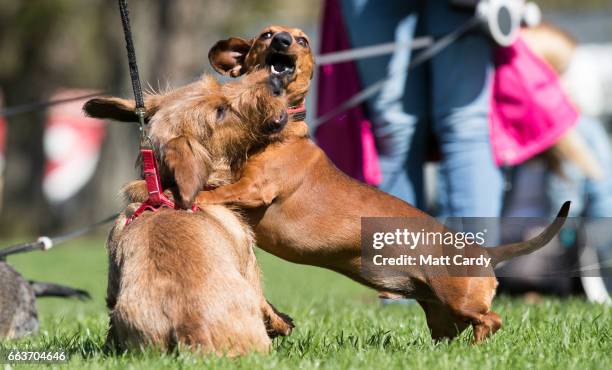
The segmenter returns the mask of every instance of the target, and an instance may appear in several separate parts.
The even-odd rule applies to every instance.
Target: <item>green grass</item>
[[[27,278],[68,284],[89,290],[94,300],[87,302],[50,298],[38,300],[41,329],[37,335],[17,341],[1,343],[3,347],[46,349],[64,348],[71,354],[70,367],[79,368],[153,369],[214,367],[227,369],[282,368],[366,369],[417,368],[470,369],[497,368],[579,369],[612,367],[612,321],[609,307],[587,303],[578,298],[569,300],[547,299],[539,304],[529,305],[520,300],[500,296],[493,307],[504,318],[504,327],[488,342],[474,346],[469,344],[470,332],[464,333],[458,340],[451,343],[433,344],[429,338],[423,315],[418,305],[379,305],[374,292],[336,274],[316,268],[294,265],[258,251],[258,257],[263,270],[266,295],[279,309],[290,314],[298,326],[290,337],[275,340],[271,355],[252,355],[238,359],[199,357],[184,350],[171,354],[163,354],[153,351],[140,354],[113,356],[104,354],[102,350],[107,322],[104,300],[106,284],[106,258],[102,240],[79,240],[45,253],[38,252],[12,257],[8,260]],[[35,369],[41,365],[27,365]]]

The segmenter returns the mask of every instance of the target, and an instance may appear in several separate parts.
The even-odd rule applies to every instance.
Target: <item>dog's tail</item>
[[[85,300],[92,299],[87,291],[57,284],[41,282],[30,281],[30,284],[33,290],[36,297],[72,297],[76,298],[80,300]]]
[[[558,213],[555,220],[537,236],[529,240],[523,242],[504,245],[485,249],[491,259],[492,266],[495,266],[499,263],[514,257],[528,254],[548,244],[553,237],[556,236],[564,224],[570,209],[570,201],[566,201],[561,208]]]

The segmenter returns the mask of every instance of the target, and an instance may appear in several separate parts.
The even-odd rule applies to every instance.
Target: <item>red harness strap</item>
[[[143,164],[143,171],[148,193],[148,199],[144,202],[139,207],[126,222],[127,225],[145,211],[148,210],[155,212],[162,207],[168,207],[174,209],[176,204],[163,194],[163,190],[161,185],[161,181],[153,149],[141,148],[141,153]]]

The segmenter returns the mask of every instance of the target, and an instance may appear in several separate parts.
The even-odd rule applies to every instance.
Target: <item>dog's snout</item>
[[[292,44],[293,40],[292,35],[287,32],[280,32],[275,35],[274,36],[271,42],[271,46],[275,49],[279,51],[281,51],[285,50]]]
[[[284,111],[277,116],[276,116],[270,119],[264,130],[266,134],[274,134],[279,132],[284,128],[288,121],[288,115],[287,111]]]
[[[282,130],[287,123],[288,121],[288,113],[284,110],[279,116],[273,119],[273,123],[275,127],[276,130],[278,131]]]
[[[281,77],[278,75],[274,74],[270,76],[269,81],[270,87],[272,92],[274,96],[279,96],[283,93],[284,87],[283,81]]]

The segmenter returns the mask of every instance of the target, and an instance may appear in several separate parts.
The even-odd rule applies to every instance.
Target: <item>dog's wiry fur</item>
[[[149,345],[153,345],[165,350],[173,348],[180,343],[205,352],[232,356],[254,351],[268,352],[271,342],[268,334],[288,334],[291,329],[290,321],[278,316],[263,296],[259,279],[259,270],[252,248],[253,241],[250,230],[236,214],[224,206],[208,206],[197,212],[163,209],[157,212],[146,212],[126,228],[125,221],[139,204],[131,204],[117,220],[108,241],[110,264],[107,304],[111,312],[107,343],[121,350]]]
[[[270,86],[269,74],[263,70],[242,81],[220,84],[211,76],[204,76],[198,81],[162,95],[147,95],[145,101],[149,135],[161,156],[161,174],[164,187],[177,186],[179,194],[178,201],[185,208],[191,205],[196,193],[205,185],[216,186],[232,182],[237,171],[245,161],[250,151],[263,146],[279,137],[279,131],[286,122],[281,122],[286,112],[286,96],[273,96],[280,92],[282,81],[274,81],[275,86]],[[137,120],[134,110],[134,101],[111,97],[90,99],[83,107],[89,116],[132,122]]]
[[[144,213],[126,226],[126,221],[140,204],[132,203],[117,219],[108,239],[109,269],[107,304],[110,311],[110,325],[107,341],[109,346],[122,350],[152,345],[168,351],[181,343],[206,353],[238,355],[253,351],[268,351],[271,343],[270,337],[289,334],[293,326],[290,318],[277,312],[264,298],[259,278],[259,269],[252,249],[253,241],[250,229],[238,214],[224,206],[204,206],[197,212],[166,209]],[[184,206],[190,205],[195,194],[205,184],[219,185],[233,181],[235,172],[246,159],[250,150],[273,140],[286,122],[286,102],[278,76],[269,77],[268,72],[263,71],[248,79],[221,85],[209,77],[164,95],[148,96],[146,100],[150,128],[148,133],[161,155],[160,168],[165,186],[175,185],[174,196]],[[129,121],[135,118],[129,114],[134,102],[113,98],[89,100],[84,109],[91,115]],[[146,199],[147,194],[136,182],[123,189],[124,197]]]

